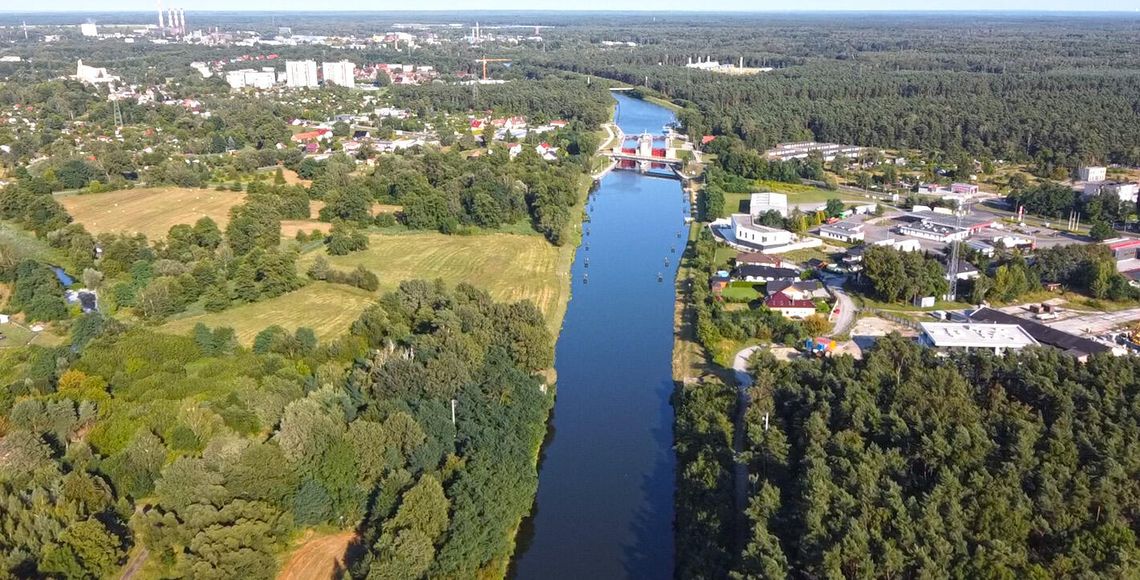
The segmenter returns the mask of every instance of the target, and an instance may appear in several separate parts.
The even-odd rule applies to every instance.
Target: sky
[[[646,10],[649,1],[655,11],[682,10],[717,11],[802,11],[871,10],[894,11],[1074,11],[1137,11],[1140,7],[1140,0],[799,0],[793,2],[768,0],[575,0],[571,3],[564,0],[420,0],[409,2],[396,2],[389,0],[336,0],[332,2],[315,2],[308,0],[165,0],[164,6],[182,6],[188,11],[241,10],[272,11],[305,10],[553,10]],[[44,5],[23,5],[32,11],[72,11],[81,12],[154,10],[156,0],[54,0]],[[6,0],[0,3],[0,11],[14,11],[16,5],[6,6]]]

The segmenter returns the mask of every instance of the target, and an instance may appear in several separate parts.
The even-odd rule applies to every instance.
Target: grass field
[[[152,240],[164,237],[172,226],[179,224],[192,224],[202,216],[209,216],[223,228],[228,221],[230,208],[242,202],[245,194],[238,192],[172,187],[141,188],[94,194],[59,196],[58,200],[75,220],[83,225],[93,234],[108,232],[123,232],[142,233]]]
[[[376,295],[352,287],[321,282],[313,282],[298,290],[278,298],[235,307],[220,313],[208,313],[170,320],[159,329],[174,334],[188,334],[199,321],[211,327],[226,326],[233,328],[240,342],[249,345],[260,330],[275,324],[292,331],[301,326],[311,327],[321,340],[333,338],[343,333],[365,308],[375,300]]]
[[[569,284],[564,275],[572,249],[552,247],[543,237],[496,234],[465,236],[449,236],[437,233],[411,232],[394,235],[371,234],[369,249],[346,256],[328,257],[335,268],[346,270],[362,265],[378,274],[381,282],[380,291],[374,294],[346,286],[321,282],[311,283],[297,291],[274,299],[238,306],[220,313],[205,313],[172,320],[160,327],[164,332],[187,334],[199,321],[211,327],[232,326],[242,344],[250,344],[258,332],[275,323],[291,331],[303,325],[312,328],[320,339],[333,338],[346,331],[359,314],[382,293],[396,288],[401,281],[417,278],[432,280],[440,278],[450,285],[467,282],[487,291],[498,301],[532,300],[546,316],[552,333],[556,334],[569,298]],[[301,256],[298,267],[303,273],[319,254],[326,255],[322,249]]]
[[[397,235],[371,234],[369,249],[344,256],[333,256],[328,259],[334,267],[347,270],[361,265],[379,274],[382,291],[394,288],[402,281],[415,278],[430,279],[440,278],[450,285],[466,282],[489,292],[497,301],[531,300],[544,312],[555,333],[569,296],[568,284],[560,264],[560,256],[563,252],[572,253],[572,249],[552,247],[543,237],[532,235],[490,234],[466,236],[452,236],[428,232],[410,232]],[[325,255],[324,249],[301,256],[300,268],[305,269],[319,255]]]
[[[0,247],[13,250],[18,258],[22,259],[27,258],[60,264],[64,257],[54,250],[43,240],[35,237],[34,233],[26,231],[15,225],[7,222],[0,222]]]

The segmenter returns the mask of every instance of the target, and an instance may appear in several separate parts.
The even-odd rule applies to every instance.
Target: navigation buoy
[[[662,273],[659,272],[657,276],[659,282],[663,281],[663,277]]]
[[[671,254],[675,254],[676,249],[675,246],[671,246]]]

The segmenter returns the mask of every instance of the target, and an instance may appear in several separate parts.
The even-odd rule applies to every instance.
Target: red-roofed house
[[[332,131],[329,129],[317,129],[317,130],[299,133],[292,135],[292,141],[299,143],[303,143],[312,141],[325,140],[332,138]]]
[[[701,144],[702,146],[706,145],[712,141],[717,137],[713,135],[704,135],[701,140]]]
[[[550,121],[549,125],[550,125],[556,128],[564,128],[568,126],[568,122],[563,120],[553,120],[555,121]]]
[[[770,309],[779,312],[785,317],[790,318],[805,318],[815,313],[816,311],[815,303],[809,300],[804,300],[794,299],[783,293],[775,293],[767,298],[763,303]]]
[[[475,119],[470,122],[470,129],[481,130],[484,125],[484,121],[480,119]]]

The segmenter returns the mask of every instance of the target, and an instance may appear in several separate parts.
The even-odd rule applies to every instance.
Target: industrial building
[[[347,60],[343,60],[338,62],[326,62],[322,63],[322,73],[325,85],[333,85],[351,88],[355,88],[355,64]]]
[[[945,243],[965,240],[970,234],[969,229],[953,225],[945,225],[924,219],[919,221],[898,226],[898,232],[903,235]]]
[[[1089,355],[1104,353],[1119,353],[1113,347],[1094,340],[1082,337],[1051,327],[1039,322],[1019,317],[986,307],[982,307],[969,314],[971,322],[1001,325],[1017,325],[1038,343],[1056,348],[1083,361],[1087,359]]]
[[[89,22],[81,24],[79,28],[82,36],[87,37],[94,37],[98,36],[97,27],[98,26],[94,23]]]
[[[286,61],[286,72],[287,86],[291,88],[314,88],[318,86],[317,65],[315,61],[309,60],[303,61]]]
[[[1017,324],[953,323],[940,322],[942,323],[920,323],[921,333],[919,340],[926,346],[937,349],[954,350],[963,349],[967,350],[974,349],[992,350],[996,355],[1009,350],[1016,350],[1040,344],[1027,331]]]

